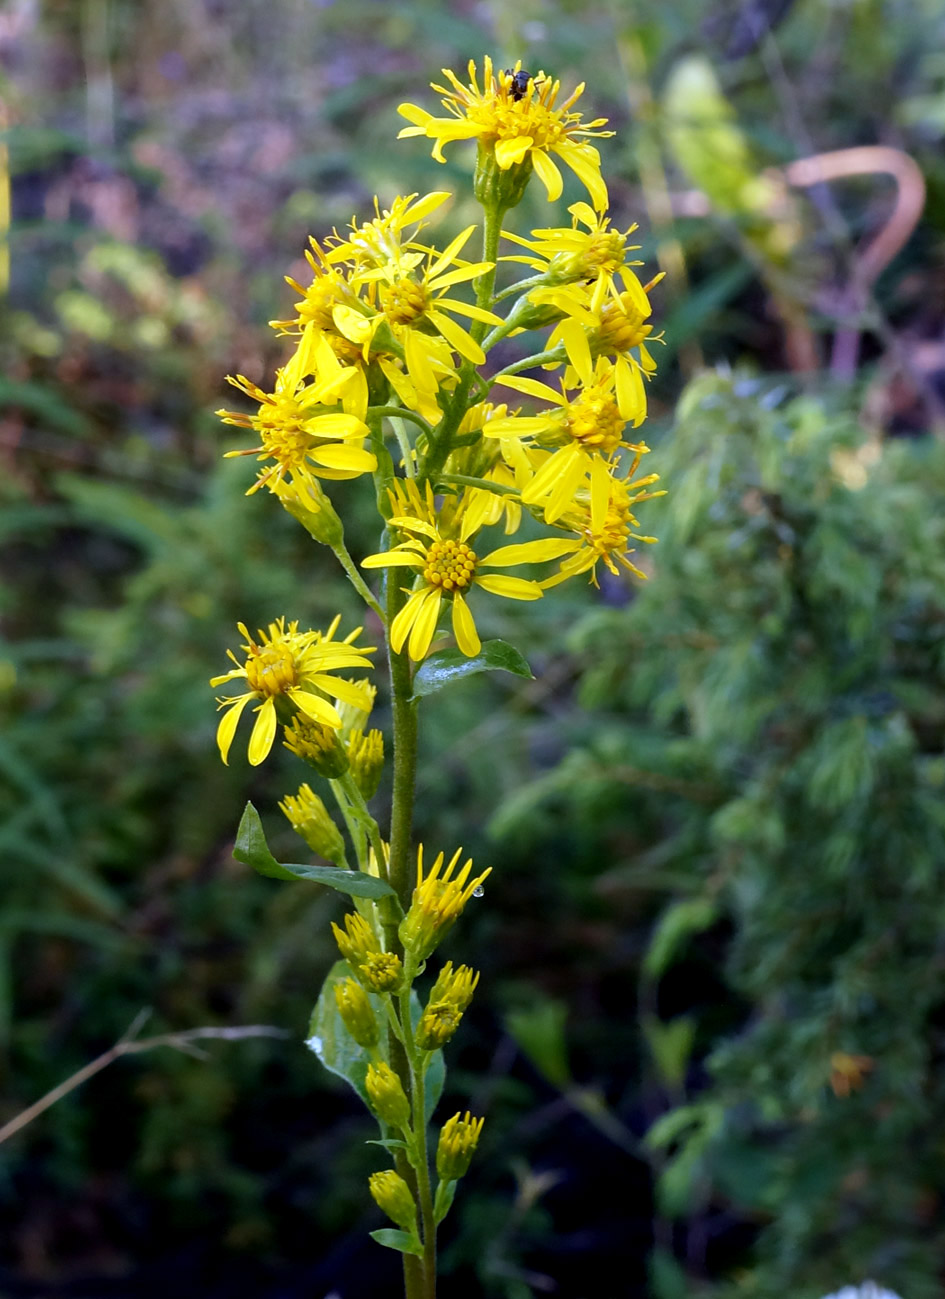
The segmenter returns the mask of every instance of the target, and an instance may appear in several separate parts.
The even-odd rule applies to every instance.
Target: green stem
[[[436,480],[453,447],[453,438],[469,406],[469,395],[473,382],[479,377],[473,362],[466,360],[461,370],[459,382],[448,409],[435,435],[430,437],[430,445],[421,465],[419,475],[421,479]],[[483,244],[482,260],[493,263],[492,268],[474,281],[476,293],[476,305],[486,310],[491,310],[496,274],[496,262],[504,208],[497,206],[484,209]],[[486,321],[472,320],[469,330],[470,336],[480,344],[487,330]]]
[[[337,784],[344,792],[351,808],[354,818],[358,824],[362,838],[365,831],[374,851],[379,871],[383,878],[384,864],[384,850],[377,822],[371,815],[357,782],[349,770],[336,781],[331,782],[333,787]]]
[[[468,475],[441,473],[438,482],[472,487],[491,492],[498,495],[519,495],[521,488],[502,484],[489,480],[481,479]]]
[[[363,827],[357,815],[353,814],[351,806],[343,780],[330,779],[329,784],[346,826],[354,850],[355,858],[359,868],[365,855],[364,848],[365,839]],[[343,868],[348,869],[348,862],[344,859],[340,864]]]
[[[490,388],[502,378],[507,375],[514,375],[518,372],[565,359],[566,355],[563,345],[559,345],[553,349],[532,355],[522,359],[508,366],[489,377],[486,381]]]
[[[417,413],[398,406],[380,406],[369,408],[369,415],[394,417],[406,420],[415,424],[429,435],[433,431],[429,422]]]
[[[409,1007],[409,990],[401,993],[401,1022],[404,1027],[406,1052],[409,1060],[411,1077],[411,1107],[414,1139],[417,1158],[417,1173],[424,1252],[423,1261],[427,1288],[425,1293],[428,1299],[435,1299],[436,1287],[436,1227],[430,1177],[425,1106],[425,1073],[423,1057],[415,1045]]]
[[[384,623],[385,619],[384,612],[361,576],[355,564],[342,542],[338,546],[332,547],[333,552],[353,585],[361,597]]]

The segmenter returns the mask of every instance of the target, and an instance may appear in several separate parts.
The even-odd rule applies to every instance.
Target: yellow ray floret
[[[231,651],[227,653],[236,666],[228,672],[210,680],[213,687],[238,678],[244,679],[250,688],[245,694],[218,699],[219,707],[225,711],[218,727],[217,742],[225,764],[240,716],[250,701],[259,701],[248,750],[249,763],[259,765],[270,752],[277,729],[279,704],[287,716],[299,713],[329,728],[340,728],[343,721],[332,701],[335,697],[362,709],[370,704],[363,686],[332,675],[339,670],[372,666],[367,656],[375,649],[354,644],[362,629],[358,628],[341,641],[334,639],[340,620],[338,616],[324,633],[316,630],[299,632],[295,620],[286,627],[284,617],[269,624],[268,631],[259,630],[257,642],[242,623],[237,625],[244,638],[245,663],[241,663]]]
[[[462,912],[467,902],[491,872],[491,867],[471,879],[472,859],[467,859],[457,874],[453,875],[462,855],[462,849],[458,848],[444,870],[445,854],[439,852],[429,872],[423,873],[423,846],[419,845],[417,857],[417,883],[408,912],[399,928],[399,935],[406,951],[414,962],[425,961]]]
[[[250,493],[264,485],[273,490],[286,478],[314,488],[314,478],[336,479],[351,478],[376,470],[376,456],[362,448],[369,429],[357,416],[330,408],[340,400],[339,394],[356,374],[355,367],[340,365],[309,325],[294,356],[286,366],[278,371],[274,390],[269,394],[243,376],[228,376],[228,382],[260,404],[256,415],[222,410],[216,412],[227,424],[252,429],[259,437],[259,446],[225,453],[227,457],[250,455],[272,463],[261,472]],[[324,377],[307,384],[303,378],[314,370],[319,345],[324,349]]]
[[[601,174],[599,153],[586,139],[614,134],[600,129],[608,119],[599,118],[582,125],[580,113],[570,111],[585,89],[583,83],[557,107],[560,82],[538,73],[533,76],[522,72],[520,62],[510,71],[494,72],[491,58],[485,56],[481,89],[474,60],[468,64],[469,84],[462,84],[450,69],[442,69],[449,86],[434,85],[449,116],[439,118],[411,103],[400,104],[398,111],[412,124],[400,131],[400,137],[425,136],[434,140],[433,158],[444,163],[443,146],[455,140],[474,139],[494,154],[497,165],[504,171],[519,163],[530,162],[546,189],[549,201],[559,198],[564,183],[553,157],[559,157],[583,182],[597,211],[608,208],[607,188]]]
[[[519,600],[540,599],[542,590],[538,582],[509,575],[482,573],[483,568],[502,568],[542,562],[562,556],[568,544],[555,538],[505,546],[480,557],[469,544],[464,512],[459,510],[453,521],[459,535],[444,535],[430,519],[401,514],[390,519],[389,524],[406,535],[406,539],[385,552],[367,557],[361,565],[366,568],[399,567],[415,568],[420,580],[390,626],[390,644],[396,654],[406,646],[413,661],[423,660],[429,651],[444,601],[451,603],[451,626],[459,649],[469,658],[480,652],[481,642],[465,595],[475,585],[493,594]]]

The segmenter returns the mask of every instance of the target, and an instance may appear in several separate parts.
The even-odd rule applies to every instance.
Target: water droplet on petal
[[[474,889],[472,895],[473,897],[478,898],[484,896],[485,891],[483,885],[477,885]]]

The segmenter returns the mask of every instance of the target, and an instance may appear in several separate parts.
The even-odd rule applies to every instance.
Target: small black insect
[[[511,69],[505,69],[506,75],[510,77],[509,92],[514,101],[519,101],[524,97],[528,90],[529,85],[532,80],[532,75],[528,72],[524,70],[515,71]]]

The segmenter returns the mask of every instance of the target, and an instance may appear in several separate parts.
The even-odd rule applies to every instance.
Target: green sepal
[[[357,1044],[348,1032],[339,1013],[333,984],[353,976],[347,961],[339,960],[329,970],[309,1023],[306,1044],[317,1056],[325,1068],[346,1080],[370,1109],[365,1082],[368,1065],[372,1058],[371,1053]],[[425,1079],[425,1122],[429,1123],[444,1088],[446,1073],[442,1050],[433,1054]],[[424,1009],[415,991],[410,992],[411,1019],[415,1028]],[[380,997],[368,991],[368,997],[380,1023],[386,1022],[386,1013]],[[387,1060],[386,1034],[382,1034],[375,1055]]]
[[[454,1180],[440,1181],[435,1192],[434,1213],[434,1221],[436,1225],[443,1221],[452,1206],[458,1182]]]
[[[369,1233],[370,1237],[380,1244],[396,1250],[402,1253],[415,1255],[419,1257],[423,1257],[423,1248],[417,1236],[395,1228],[382,1228]]]
[[[247,802],[238,830],[233,855],[235,859],[250,866],[258,873],[267,877],[285,880],[303,879],[322,884],[352,896],[374,899],[397,895],[388,883],[365,872],[346,870],[334,867],[279,863],[270,852],[259,815],[252,803]]]
[[[414,677],[413,686],[413,698],[427,696],[455,682],[475,674],[488,671],[505,671],[527,679],[534,679],[532,671],[522,654],[513,646],[501,640],[493,640],[484,643],[476,656],[468,657],[457,649],[447,649],[433,653],[419,666]]]
[[[364,1144],[375,1144],[383,1147],[390,1152],[401,1149],[409,1152],[409,1147],[405,1141],[395,1138],[388,1139],[367,1139]]]

